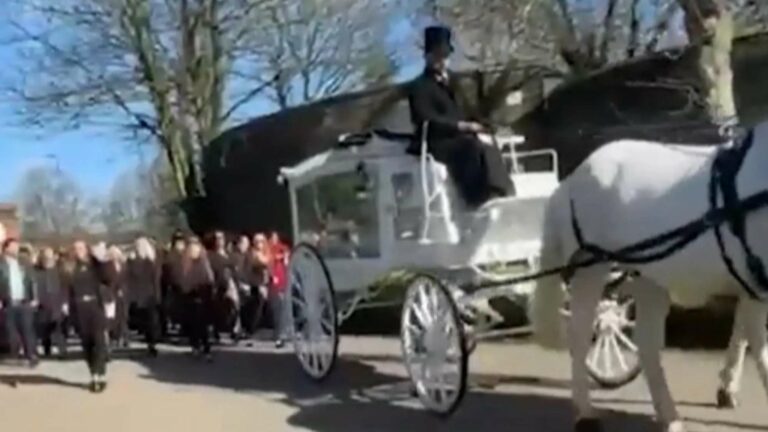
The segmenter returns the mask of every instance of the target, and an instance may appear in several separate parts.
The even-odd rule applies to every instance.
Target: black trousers
[[[253,336],[256,332],[263,313],[264,306],[266,302],[261,297],[258,291],[258,287],[254,287],[249,294],[241,294],[242,303],[240,311],[240,319],[243,333],[249,336]]]
[[[514,194],[514,187],[498,147],[482,144],[477,138],[471,135],[460,134],[454,137],[437,139],[431,141],[429,145],[431,154],[440,162],[444,163],[464,200],[469,206],[476,207],[481,205],[492,198]]]
[[[67,325],[64,317],[48,319],[40,323],[40,336],[44,354],[49,357],[52,352],[52,347],[55,342],[60,355],[66,355],[67,351],[67,345],[66,341],[67,335]]]
[[[5,307],[3,311],[5,320],[5,325],[11,356],[16,357],[23,346],[25,358],[31,361],[37,359],[37,345],[35,331],[35,311],[31,306],[24,304],[17,304]]]
[[[132,307],[134,316],[139,327],[139,330],[144,338],[150,350],[153,350],[159,340],[161,334],[160,323],[160,305],[150,304],[143,305],[135,305]]]
[[[127,301],[123,298],[119,298],[116,300],[115,315],[114,319],[112,322],[110,332],[112,339],[117,342],[122,342],[130,335],[129,324],[129,318]]]
[[[105,375],[108,356],[107,337],[107,322],[102,305],[96,301],[80,302],[75,305],[76,321],[76,327],[79,336],[87,365],[92,375]]]
[[[185,328],[190,340],[190,344],[193,350],[202,350],[203,353],[207,354],[211,352],[210,328],[214,324],[212,299],[206,298],[196,293],[191,293],[186,295],[186,305],[185,309],[186,313]]]

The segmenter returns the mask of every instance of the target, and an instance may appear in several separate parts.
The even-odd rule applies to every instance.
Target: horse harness
[[[666,232],[615,251],[609,251],[585,240],[577,219],[573,201],[571,201],[571,222],[574,234],[581,250],[589,254],[591,258],[562,267],[561,271],[570,273],[577,269],[605,262],[612,262],[622,264],[646,264],[664,259],[681,250],[712,228],[723,260],[729,272],[753,299],[760,300],[768,299],[768,276],[761,258],[753,251],[746,237],[746,217],[749,213],[768,206],[768,190],[760,191],[741,200],[737,191],[737,176],[741,169],[746,156],[754,143],[754,130],[750,129],[742,139],[734,140],[735,145],[719,149],[712,166],[708,192],[709,210],[701,217],[675,229]],[[722,226],[726,222],[730,232],[738,240],[746,259],[746,267],[758,287],[752,286],[738,271],[726,248],[722,232]]]

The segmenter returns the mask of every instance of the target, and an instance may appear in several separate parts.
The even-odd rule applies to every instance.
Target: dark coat
[[[6,258],[0,255],[0,303],[6,305],[10,303],[11,298],[10,275],[10,270]],[[23,300],[29,302],[38,300],[35,276],[32,268],[24,265],[20,260],[19,264],[22,275],[25,291]]]
[[[208,256],[211,268],[213,272],[215,285],[215,294],[220,295],[224,295],[226,293],[230,279],[235,277],[235,267],[231,255],[223,255],[216,252],[210,252]]]
[[[460,121],[467,120],[458,103],[456,93],[449,83],[439,82],[430,71],[426,71],[421,76],[412,82],[408,90],[411,118],[417,132],[417,139],[416,144],[420,146],[424,123],[428,121],[428,137],[429,141],[456,137],[461,135],[458,125]],[[419,149],[413,149],[418,153]]]
[[[198,259],[190,263],[188,268],[184,268],[181,280],[182,284],[182,290],[185,294],[208,299],[214,295],[215,279],[211,266],[205,259]]]
[[[66,278],[65,288],[68,294],[71,314],[74,318],[75,327],[81,337],[94,337],[107,330],[107,321],[104,308],[105,303],[109,297],[108,288],[112,284],[107,264],[91,259],[88,263],[77,262]]]
[[[40,320],[44,322],[58,321],[63,318],[63,307],[68,301],[66,290],[62,280],[62,276],[60,270],[54,267],[49,269],[45,268],[39,268],[36,272],[36,276],[40,306]]]
[[[144,308],[159,305],[161,301],[161,266],[155,261],[144,258],[135,258],[130,261],[128,267],[130,284],[132,288],[131,299],[131,303],[135,303],[139,307]]]
[[[446,165],[451,176],[466,204],[472,207],[477,207],[493,197],[514,194],[514,188],[499,149],[480,143],[476,136],[459,130],[459,122],[466,119],[458,104],[456,92],[446,83],[438,80],[434,74],[428,70],[409,87],[409,101],[412,119],[417,131],[417,138],[408,152],[419,155],[424,122],[428,122],[428,150],[436,160]]]

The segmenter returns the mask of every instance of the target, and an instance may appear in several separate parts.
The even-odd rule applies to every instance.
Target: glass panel
[[[362,176],[359,171],[346,172],[324,177],[297,190],[297,206],[299,230],[301,240],[316,245],[325,258],[374,258],[380,256],[377,173],[370,165],[364,169],[367,176]]]
[[[392,175],[392,183],[395,196],[396,208],[396,215],[394,220],[395,230],[395,238],[401,240],[406,240],[417,239],[420,230],[423,217],[420,196],[417,192],[417,187],[416,176],[412,173],[400,173]]]

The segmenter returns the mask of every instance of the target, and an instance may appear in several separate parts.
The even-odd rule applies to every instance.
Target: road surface
[[[159,359],[147,359],[139,352],[122,353],[110,365],[110,386],[103,395],[92,395],[83,388],[88,376],[83,361],[43,362],[35,371],[8,365],[0,365],[0,426],[7,431],[110,432],[160,431],[167,432],[249,432],[314,431],[318,432],[421,431],[548,432],[572,430],[568,385],[568,359],[564,354],[544,352],[526,343],[482,345],[471,360],[472,388],[458,412],[449,420],[440,420],[422,411],[408,393],[397,340],[366,337],[344,337],[341,344],[342,356],[335,374],[322,386],[308,382],[301,374],[289,350],[276,351],[266,342],[251,348],[221,347],[213,365],[192,358],[181,348],[165,347]],[[667,351],[665,362],[674,394],[693,431],[768,431],[768,404],[751,361],[746,368],[741,407],[734,411],[717,411],[712,407],[722,353]],[[652,410],[643,380],[615,392],[595,392],[600,407],[605,409],[607,431],[642,432],[657,430],[649,416]]]

